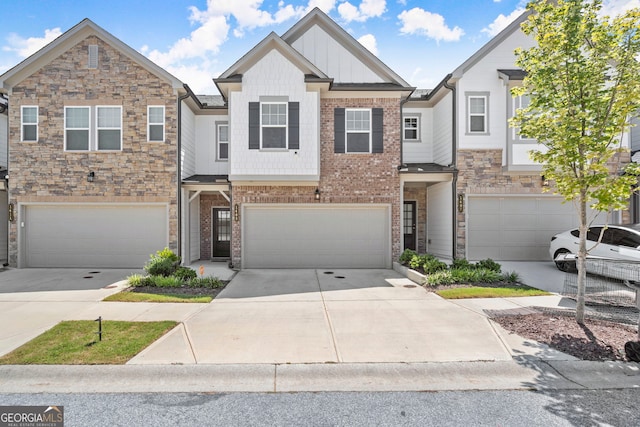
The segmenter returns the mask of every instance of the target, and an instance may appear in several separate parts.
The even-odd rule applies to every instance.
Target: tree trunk
[[[587,255],[586,240],[588,228],[587,219],[587,208],[586,195],[582,191],[578,199],[579,208],[579,245],[577,261],[578,278],[577,283],[577,296],[576,319],[578,324],[584,324],[585,308],[586,273],[586,257]]]

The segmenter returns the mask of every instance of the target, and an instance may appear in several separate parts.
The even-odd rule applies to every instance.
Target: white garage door
[[[550,239],[553,235],[578,226],[578,220],[576,212],[571,203],[562,203],[562,198],[552,197],[468,197],[467,235],[467,259],[476,260],[490,258],[497,260],[549,260],[550,256],[548,252]]]
[[[246,206],[243,213],[243,268],[391,268],[391,249],[390,206],[355,205],[341,206],[293,205]]]
[[[149,255],[167,246],[168,240],[167,207],[162,205],[29,205],[25,209],[23,258],[26,267],[39,267],[140,268],[149,260]]]

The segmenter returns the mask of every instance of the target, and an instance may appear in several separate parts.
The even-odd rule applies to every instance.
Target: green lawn
[[[123,291],[106,297],[103,301],[130,302],[143,302],[166,303],[210,303],[213,298],[212,296],[173,294],[159,294]]]
[[[102,320],[102,340],[98,341],[98,321],[64,321],[10,353],[0,358],[0,364],[7,365],[44,364],[76,365],[109,364],[123,364],[177,325],[176,321],[142,322],[108,321]]]
[[[538,296],[551,295],[550,293],[538,289],[525,286],[499,287],[465,287],[448,289],[436,291],[437,294],[446,299],[482,298],[498,298],[515,297]]]

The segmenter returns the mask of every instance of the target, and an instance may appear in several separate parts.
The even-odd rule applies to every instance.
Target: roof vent
[[[88,60],[88,68],[93,69],[97,69],[98,67],[98,45],[89,45],[88,48],[89,57]]]

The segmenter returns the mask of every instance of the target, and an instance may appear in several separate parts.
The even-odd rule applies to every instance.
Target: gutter
[[[457,103],[457,94],[455,84],[450,86],[449,81],[453,74],[449,74],[442,82],[442,86],[452,92],[452,166],[454,170],[452,184],[452,239],[452,255],[453,259],[457,259],[457,183],[458,171],[456,167],[457,161],[457,113],[456,109]]]
[[[187,92],[185,95],[178,96],[177,115],[178,116],[177,127],[177,200],[177,255],[181,257],[182,244],[181,239],[182,216],[181,212],[182,208],[181,183],[181,148],[182,128],[181,124],[182,114],[181,116],[182,108],[182,102],[186,99],[192,96],[192,92],[185,83],[183,86]]]

